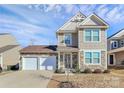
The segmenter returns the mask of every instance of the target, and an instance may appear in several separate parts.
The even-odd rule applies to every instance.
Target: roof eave
[[[108,29],[110,27],[108,26],[92,26],[88,25],[90,26],[80,26],[77,28],[103,28]]]

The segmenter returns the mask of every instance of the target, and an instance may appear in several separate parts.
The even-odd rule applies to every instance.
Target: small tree
[[[67,68],[65,69],[66,81],[69,82],[69,74],[70,70],[69,66],[69,62],[67,62]]]

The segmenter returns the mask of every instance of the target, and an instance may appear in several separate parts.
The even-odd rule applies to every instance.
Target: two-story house
[[[59,56],[58,57],[58,68],[67,68],[67,67],[71,68],[75,68],[75,64],[78,65],[79,69],[83,69],[87,68],[94,69],[100,68],[98,69],[107,69],[107,35],[106,29],[108,28],[108,24],[95,14],[94,13],[87,17],[81,13],[79,12],[62,26],[62,27],[58,29],[57,34],[58,44],[57,51]]]
[[[124,64],[124,29],[123,29],[119,31],[108,38],[108,43],[107,41],[108,45],[108,65],[111,66],[123,66]]]
[[[29,46],[25,48],[20,51],[22,59],[22,69],[26,70],[29,69],[46,69],[44,68],[50,69],[55,68],[54,66],[56,65],[57,68],[60,69],[70,68],[71,69],[79,68],[81,70],[85,70],[83,69],[89,68],[93,70],[96,69],[100,69],[104,70],[107,69],[107,34],[106,29],[108,28],[108,24],[102,19],[94,13],[90,15],[87,17],[83,14],[80,12],[79,12],[70,19],[61,27],[56,32],[58,43],[56,46],[50,45],[52,46]],[[51,66],[47,64],[51,64],[50,63],[55,65]],[[31,63],[35,65],[35,67],[32,66]]]

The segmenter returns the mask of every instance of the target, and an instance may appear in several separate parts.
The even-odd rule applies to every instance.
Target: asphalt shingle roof
[[[54,45],[32,45],[28,46],[20,50],[21,55],[22,54],[26,54],[24,53],[29,54],[27,53],[31,54],[29,53],[33,54],[31,53],[37,53],[35,54],[40,53],[56,53],[56,47],[58,46]]]
[[[0,53],[2,53],[6,51],[16,47],[20,45],[7,45],[0,48]]]

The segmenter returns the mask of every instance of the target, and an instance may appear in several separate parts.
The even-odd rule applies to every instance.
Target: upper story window
[[[92,35],[91,34],[91,30],[87,30],[89,29],[85,30],[85,41],[91,41]]]
[[[71,45],[72,41],[72,35],[70,34],[65,34],[64,37],[64,43],[67,45]]]
[[[121,47],[124,46],[124,40],[122,40],[121,39],[120,44]]]
[[[112,50],[114,48],[118,48],[118,41],[112,41],[111,46]]]
[[[90,42],[91,41],[96,42],[100,41],[100,33],[99,29],[85,29],[85,32],[84,37],[86,42]]]

